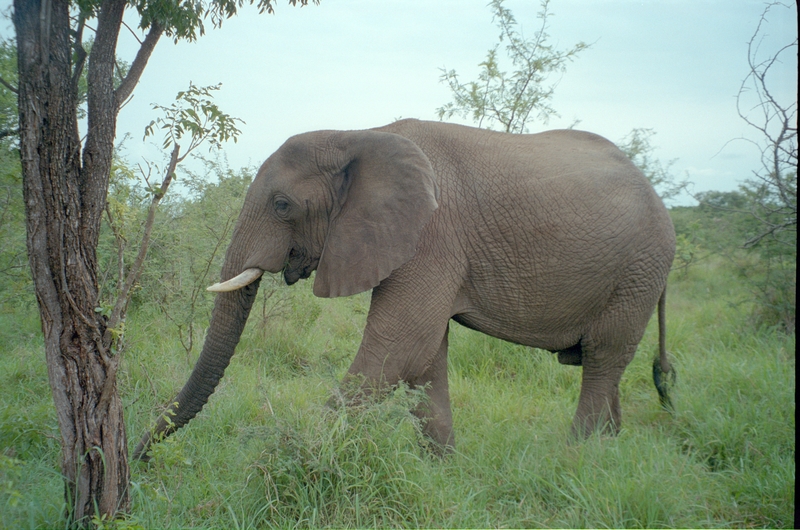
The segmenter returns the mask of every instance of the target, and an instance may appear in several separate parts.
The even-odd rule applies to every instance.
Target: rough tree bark
[[[153,26],[118,94],[114,94],[113,73],[117,40],[126,0],[103,1],[97,17],[95,39],[88,62],[88,126],[82,154],[77,115],[77,87],[86,54],[81,46],[82,17],[78,19],[77,29],[70,27],[70,4],[68,0],[15,0],[13,17],[18,41],[20,144],[27,223],[27,250],[42,322],[49,376],[62,440],[62,468],[69,521],[73,524],[86,525],[94,515],[111,517],[129,508],[129,469],[122,406],[115,381],[119,360],[114,356],[105,318],[94,310],[98,305],[97,259],[96,252],[102,216],[105,207],[117,115],[121,101],[129,95],[162,31]]]

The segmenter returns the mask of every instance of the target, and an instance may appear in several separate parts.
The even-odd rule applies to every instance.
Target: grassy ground
[[[198,419],[155,448],[151,464],[132,464],[133,513],[126,525],[151,528],[355,527],[792,527],[795,480],[795,338],[774,331],[753,329],[747,295],[720,263],[709,260],[671,278],[668,300],[668,346],[679,374],[674,416],[660,410],[650,371],[657,338],[654,320],[621,384],[624,430],[615,438],[596,436],[582,443],[566,443],[579,389],[580,368],[559,365],[553,355],[497,341],[452,324],[450,348],[450,378],[458,451],[443,461],[421,452],[414,419],[407,411],[421,396],[404,388],[383,402],[355,410],[333,410],[323,407],[358,346],[368,306],[367,295],[329,301],[313,298],[307,281],[256,305],[241,346],[216,393]],[[16,308],[0,315],[0,528],[55,527],[62,525],[63,491],[60,476],[58,434],[35,311]],[[195,354],[186,355],[168,321],[143,307],[129,318],[124,368],[120,380],[131,446],[186,379]]]

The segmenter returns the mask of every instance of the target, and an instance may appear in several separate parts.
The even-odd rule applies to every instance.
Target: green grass
[[[651,378],[651,361],[658,341],[654,320],[622,381],[623,430],[616,438],[595,436],[582,443],[567,442],[579,390],[580,368],[559,365],[552,354],[512,345],[451,325],[450,378],[458,450],[443,461],[422,452],[416,421],[407,411],[423,397],[407,388],[378,403],[351,410],[331,410],[324,405],[357,350],[369,303],[368,295],[332,300],[315,299],[307,281],[256,304],[242,343],[216,394],[194,422],[154,448],[151,464],[132,464],[132,515],[124,524],[153,528],[390,527],[785,527],[793,526],[795,467],[795,338],[774,330],[755,328],[747,294],[721,260],[708,259],[671,278],[668,300],[668,346],[678,373],[674,416],[660,410]],[[35,309],[0,313],[0,528],[50,528],[62,526],[63,489],[58,471],[60,447]],[[128,320],[127,347],[120,383],[131,447],[185,380],[198,351],[186,354],[168,322],[147,306],[135,309]]]

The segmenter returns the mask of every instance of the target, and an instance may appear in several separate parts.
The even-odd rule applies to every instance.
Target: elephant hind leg
[[[585,356],[583,360],[582,382],[578,407],[573,421],[572,430],[573,435],[578,438],[586,438],[595,431],[616,435],[621,425],[621,409],[619,395],[619,386],[623,372],[635,353],[637,345],[628,345],[622,352],[596,351],[594,355]]]
[[[621,411],[619,393],[619,385],[624,371],[633,358],[655,308],[663,294],[672,257],[671,252],[668,258],[643,247],[640,257],[629,264],[611,295],[604,309],[584,333],[580,343],[582,347],[582,383],[579,401],[572,428],[574,435],[585,437],[597,430],[617,434],[621,425]]]
[[[436,454],[442,456],[452,451],[455,446],[447,373],[448,327],[433,362],[424,373],[409,382],[415,387],[425,387],[428,400],[419,404],[413,412],[421,421],[423,433],[431,443],[431,450]]]

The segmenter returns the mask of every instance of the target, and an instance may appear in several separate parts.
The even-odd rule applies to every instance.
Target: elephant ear
[[[335,146],[344,152],[344,165],[334,184],[338,197],[340,211],[332,220],[316,273],[314,292],[316,296],[325,297],[347,296],[371,289],[414,256],[420,235],[437,207],[438,190],[430,161],[416,144],[399,135],[374,131],[340,132],[332,139]]]

